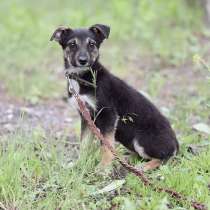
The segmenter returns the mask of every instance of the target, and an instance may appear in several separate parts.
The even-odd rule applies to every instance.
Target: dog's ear
[[[92,26],[88,29],[90,30],[100,39],[101,39],[102,42],[104,39],[108,39],[110,32],[110,27],[102,24],[96,24]]]
[[[68,34],[72,33],[73,30],[69,28],[62,26],[61,26],[57,28],[52,35],[50,39],[50,41],[53,41],[54,40],[60,43],[60,45],[63,41],[66,35],[70,35]]]

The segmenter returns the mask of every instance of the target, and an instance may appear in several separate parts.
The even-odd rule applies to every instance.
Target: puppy
[[[135,152],[142,157],[149,160],[144,166],[144,170],[154,169],[159,166],[162,162],[167,160],[178,152],[179,146],[174,132],[171,127],[169,122],[151,102],[140,93],[120,79],[110,73],[99,61],[99,49],[103,41],[109,37],[110,29],[107,25],[96,24],[88,28],[73,29],[66,27],[60,27],[56,29],[51,38],[60,44],[64,53],[64,63],[70,79],[67,86],[73,86],[87,106],[96,125],[108,141],[113,147],[116,140],[130,150]],[[111,163],[113,156],[106,146],[102,144],[102,159],[101,164],[105,166]],[[81,115],[81,137],[82,139],[87,128],[86,122]],[[75,104],[75,100],[68,88],[68,95],[71,101]]]

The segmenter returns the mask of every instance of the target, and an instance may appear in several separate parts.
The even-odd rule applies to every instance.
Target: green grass
[[[88,153],[82,147],[79,159],[76,161],[75,166],[72,166],[68,159],[68,154],[65,145],[65,141],[60,138],[58,148],[55,146],[56,140],[47,135],[48,141],[45,140],[46,135],[42,130],[38,129],[30,134],[26,134],[20,131],[14,135],[2,139],[1,144],[1,154],[0,161],[1,165],[0,178],[0,198],[1,204],[7,208],[16,206],[19,209],[43,209],[54,209],[57,207],[61,207],[66,209],[75,207],[79,207],[82,202],[83,197],[87,196],[87,190],[92,187],[87,184],[93,173],[93,166],[95,166],[94,158],[97,156],[94,151],[95,147],[89,147]]]
[[[18,131],[13,135],[6,136],[1,138],[0,151],[0,204],[6,208],[31,209],[55,209],[59,207],[62,209],[107,209],[114,205],[118,205],[118,209],[128,209],[128,206],[133,206],[133,209],[167,209],[167,205],[172,206],[174,210],[181,206],[184,209],[190,209],[190,204],[186,202],[179,204],[164,193],[157,193],[144,186],[138,178],[130,174],[126,178],[126,183],[113,194],[111,192],[100,195],[90,195],[113,181],[111,177],[102,175],[95,169],[100,159],[98,144],[88,141],[81,146],[79,156],[72,161],[71,153],[74,149],[67,150],[65,138],[57,140],[52,137],[49,133],[47,135],[42,129],[38,128],[31,133],[26,133],[22,131]],[[166,165],[162,166],[159,170],[153,172],[147,175],[153,180],[154,185],[171,187],[189,197],[204,203],[210,207],[210,198],[208,186],[209,182],[210,154],[209,149],[204,149],[197,157],[187,152],[187,146],[189,142],[201,142],[205,140],[204,136],[194,134],[194,135],[183,136],[180,154]],[[137,163],[137,159],[133,159],[133,163]]]

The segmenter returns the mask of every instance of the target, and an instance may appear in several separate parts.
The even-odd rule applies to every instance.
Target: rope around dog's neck
[[[72,85],[71,87],[69,87],[70,90],[77,102],[79,107],[79,110],[82,115],[86,121],[88,125],[89,128],[92,132],[112,153],[117,161],[129,171],[139,177],[145,186],[150,186],[153,191],[158,192],[164,192],[171,196],[171,197],[176,199],[177,202],[189,201],[194,209],[201,210],[207,210],[207,207],[203,204],[188,198],[185,196],[171,189],[155,186],[145,175],[143,171],[131,165],[126,161],[119,157],[115,150],[114,149],[104,137],[96,126],[94,122],[91,118],[90,113],[85,104],[80,98],[78,94],[74,89]],[[68,76],[67,78],[69,80],[70,80]]]

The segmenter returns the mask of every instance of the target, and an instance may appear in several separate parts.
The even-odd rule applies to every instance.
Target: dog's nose
[[[88,60],[87,56],[79,56],[79,60],[78,58],[80,64],[82,65],[86,65],[88,61]]]

